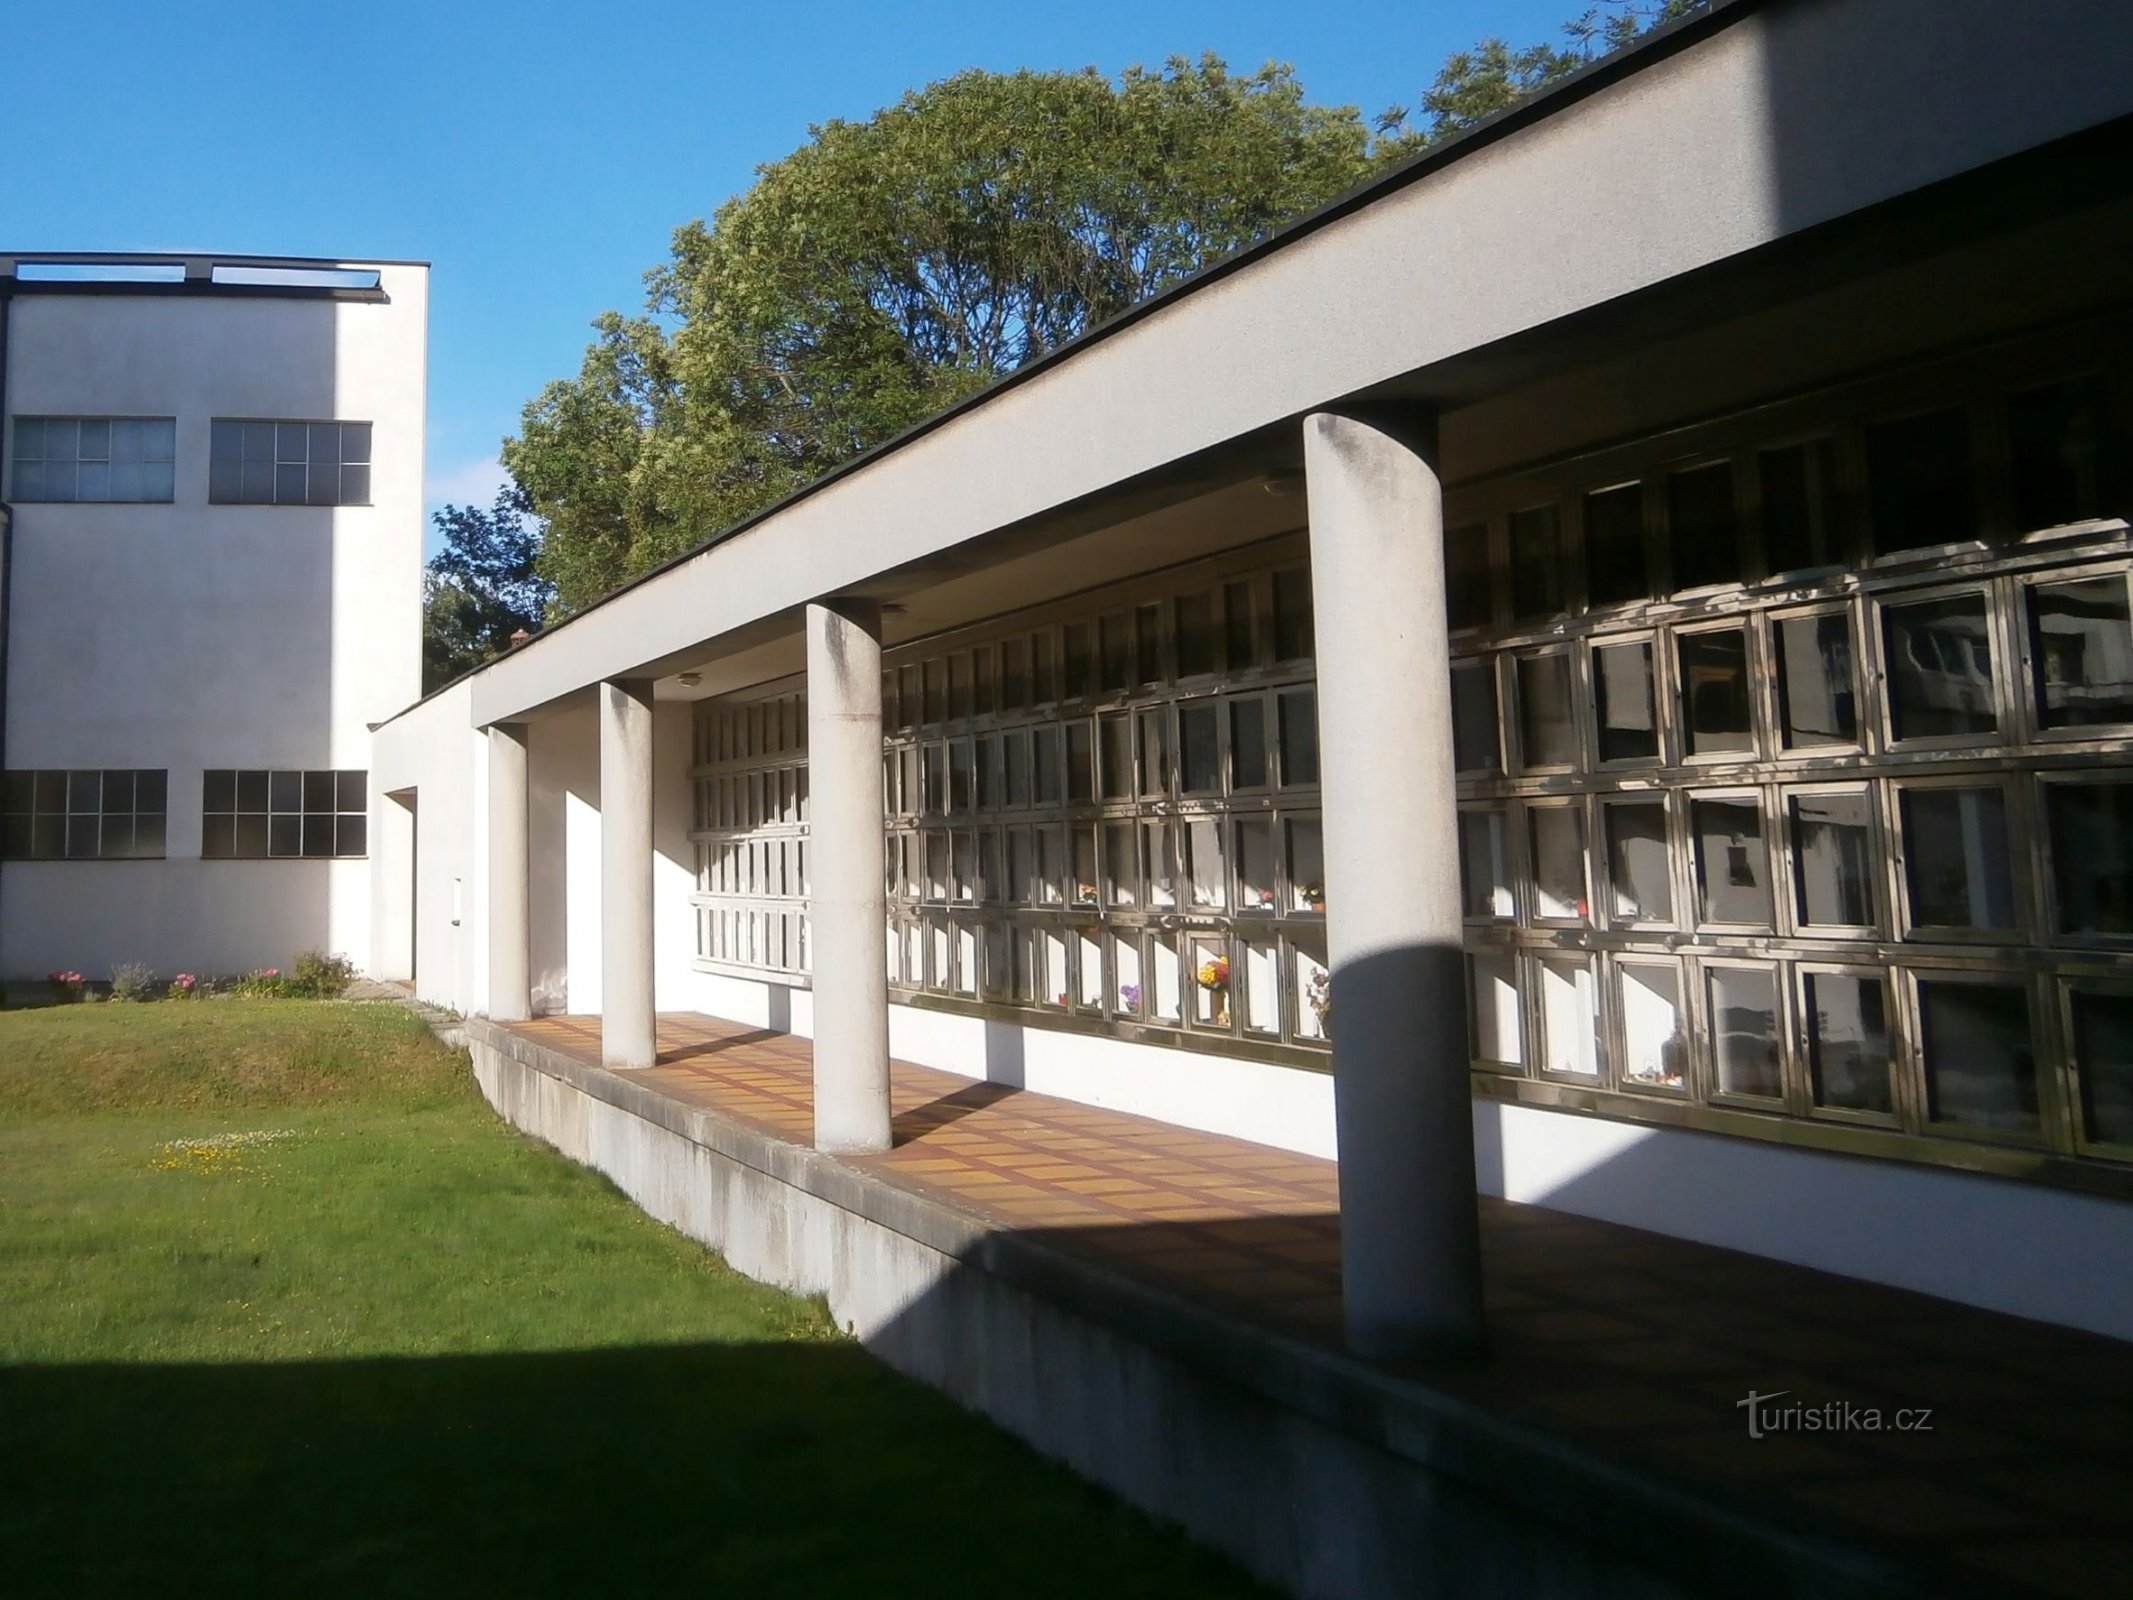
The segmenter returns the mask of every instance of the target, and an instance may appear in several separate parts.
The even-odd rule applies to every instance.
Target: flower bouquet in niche
[[[1196,982],[1201,989],[1208,992],[1213,1022],[1219,1026],[1227,1026],[1229,1019],[1230,965],[1227,959],[1214,957],[1203,962],[1196,971]]]

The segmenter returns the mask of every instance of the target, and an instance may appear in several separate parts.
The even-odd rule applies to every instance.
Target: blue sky
[[[810,122],[866,116],[910,88],[966,68],[1120,68],[1213,49],[1237,68],[1292,61],[1312,100],[1376,109],[1415,101],[1448,53],[1492,32],[1522,43],[1549,36],[1582,0],[1354,0],[1320,7],[1249,0],[1085,0],[1073,6],[881,4],[804,0],[765,5],[374,0],[365,5],[106,2],[90,9],[20,1],[0,14],[10,149],[0,160],[0,249],[217,250],[432,261],[428,498],[487,501],[498,478],[495,447],[545,380],[574,373],[597,312],[641,306],[641,274],[664,258],[670,231],[747,185],[754,168],[804,143]]]

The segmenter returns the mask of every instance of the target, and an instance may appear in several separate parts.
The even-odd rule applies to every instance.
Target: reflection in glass
[[[1192,906],[1219,908],[1227,906],[1227,880],[1221,840],[1221,824],[1215,819],[1200,818],[1189,821],[1185,826],[1186,864]]]
[[[1894,736],[1899,739],[1990,733],[1997,727],[1992,680],[1993,656],[1985,595],[1972,593],[1887,607],[1884,613],[1890,713]]]
[[[1523,760],[1526,768],[1574,765],[1577,749],[1571,705],[1570,666],[1568,655],[1559,651],[1519,658],[1517,668]]]
[[[1620,921],[1671,923],[1674,917],[1665,807],[1662,801],[1611,802],[1603,807],[1613,917]]]
[[[2045,787],[2049,840],[2051,845],[2059,927],[2065,933],[2124,936],[2133,933],[2133,783],[2052,783]]]
[[[1106,799],[1131,799],[1135,792],[1135,777],[1133,763],[1132,719],[1128,713],[1118,712],[1100,718],[1102,795]]]
[[[1969,463],[1968,418],[1962,410],[1954,409],[1869,426],[1865,435],[1874,553],[1882,555],[1975,537],[1976,532]]]
[[[1847,617],[1841,612],[1780,619],[1774,629],[1778,653],[1778,682],[1784,742],[1787,748],[1833,744],[1858,745],[1857,705],[1851,633]]]
[[[1177,903],[1174,831],[1171,822],[1160,820],[1146,820],[1142,824],[1148,904],[1155,909],[1172,909]]]
[[[1542,918],[1587,921],[1589,916],[1585,868],[1585,846],[1582,811],[1575,806],[1531,805],[1528,810],[1535,893],[1535,915]]]
[[[1067,867],[1063,834],[1059,827],[1040,827],[1035,829],[1037,873],[1035,902],[1042,904],[1061,904],[1067,897]]]
[[[1565,555],[1563,551],[1558,507],[1549,505],[1511,513],[1509,520],[1510,558],[1514,617],[1527,618],[1556,614],[1566,610],[1564,589]]]
[[[2028,992],[2021,984],[1971,983],[1920,979],[1918,990],[1929,1115],[1932,1120],[2007,1131],[2034,1131],[2039,1121],[2035,1058],[2032,1050]]]
[[[1622,961],[1615,967],[1618,1001],[1622,1016],[1624,1047],[1622,1075],[1627,1084],[1676,1090],[1684,1087],[1687,1058],[1687,1041],[1683,1027],[1678,966],[1672,963]]]
[[[1253,697],[1228,701],[1231,732],[1231,781],[1233,789],[1262,788],[1268,783],[1268,755],[1266,735],[1266,703],[1262,698]]]
[[[1139,904],[1138,825],[1130,821],[1106,823],[1103,838],[1106,896],[1107,905],[1129,909]]]
[[[1453,661],[1451,669],[1451,688],[1454,725],[1455,766],[1459,772],[1496,772],[1501,770],[1495,673],[1492,659]]]
[[[1591,1076],[1597,1073],[1597,1007],[1592,968],[1588,959],[1545,957],[1537,961],[1543,1071]]]
[[[1219,792],[1221,785],[1219,742],[1216,704],[1204,701],[1181,706],[1178,713],[1182,788],[1185,793],[1205,794]]]
[[[1143,797],[1159,797],[1168,794],[1171,775],[1168,711],[1158,707],[1143,710],[1140,714],[1140,791]]]
[[[1912,788],[1901,794],[1904,842],[1913,924],[1928,927],[2010,929],[2016,926],[2003,790],[1996,788]]]
[[[1218,666],[1219,641],[1215,626],[1213,591],[1202,591],[1178,597],[1175,603],[1174,620],[1178,676],[1189,677],[1215,672]]]
[[[1224,591],[1225,634],[1228,669],[1234,671],[1248,670],[1258,664],[1253,585],[1247,580],[1225,584]]]
[[[2127,577],[2121,573],[2070,583],[2036,585],[2029,594],[2031,628],[2038,681],[2036,686],[2040,723],[2049,728],[2118,724],[2133,721],[2133,612],[2129,612]]]
[[[1093,688],[1092,651],[1089,625],[1082,622],[1069,622],[1062,630],[1063,691],[1067,699],[1088,695]]]
[[[1464,911],[1468,917],[1507,918],[1514,914],[1504,815],[1501,811],[1463,810],[1459,814]]]
[[[1816,1105],[1887,1114],[1893,1110],[1891,1056],[1886,1007],[1886,985],[1882,977],[1810,972],[1804,978],[1809,1066]]]
[[[1765,968],[1712,967],[1708,969],[1709,1005],[1712,1033],[1712,1047],[1718,1090],[1723,1093],[1779,1099],[1782,1088],[1776,982],[1773,970]]]
[[[2016,528],[2023,532],[2100,516],[2106,509],[2103,481],[2109,434],[2109,395],[2107,379],[2093,376],[2009,396],[2008,425]]]
[[[1308,566],[1279,570],[1272,576],[1276,660],[1285,661],[1307,659],[1313,655],[1313,606],[1310,573]]]
[[[1254,940],[1239,942],[1242,987],[1241,1020],[1245,1032],[1276,1036],[1280,1030],[1280,997],[1278,949],[1273,943]]]
[[[1874,863],[1870,842],[1868,797],[1864,791],[1830,792],[1796,792],[1790,802],[1798,872],[1798,913],[1803,923],[1812,925],[1867,926],[1876,922],[1872,877]]]
[[[1143,604],[1135,607],[1134,618],[1136,663],[1135,682],[1141,686],[1161,681],[1163,667],[1161,639],[1162,610],[1157,604]]]
[[[1753,723],[1745,629],[1736,628],[1677,635],[1677,648],[1687,753],[1693,755],[1748,751],[1753,748]]]
[[[1771,923],[1773,906],[1760,810],[1754,799],[1697,799],[1691,800],[1691,822],[1701,920],[1707,923],[1730,923],[1766,927]]]
[[[1718,584],[1733,584],[1741,581],[1742,569],[1736,525],[1732,463],[1719,462],[1670,474],[1667,480],[1668,522],[1674,587],[1677,591]]]
[[[1234,821],[1238,887],[1238,911],[1262,910],[1270,912],[1276,909],[1273,822],[1267,818],[1241,818]]]
[[[1127,614],[1116,612],[1102,615],[1098,620],[1098,687],[1105,692],[1116,692],[1126,688],[1131,672],[1132,639]]]
[[[1449,530],[1444,535],[1448,624],[1453,629],[1486,626],[1493,610],[1486,526],[1477,524]]]
[[[1584,501],[1585,546],[1588,602],[1596,606],[1643,599],[1651,593],[1645,550],[1641,484],[1632,483],[1586,494]]]
[[[2133,1145],[2133,995],[2076,989],[2071,994],[2074,1056],[2080,1079],[2085,1136],[2096,1142]]]
[[[1467,955],[1471,1047],[1474,1060],[1503,1065],[1520,1065],[1523,1060],[1519,989],[1516,980],[1516,956],[1502,952],[1478,952]]]
[[[1323,914],[1326,904],[1322,824],[1318,819],[1291,818],[1284,823],[1287,845],[1287,863],[1291,910]]]
[[[1278,717],[1281,748],[1282,782],[1285,787],[1316,785],[1320,780],[1320,768],[1315,689],[1296,689],[1282,692],[1278,698]]]
[[[1046,725],[1031,729],[1032,771],[1035,804],[1056,805],[1064,799],[1064,776],[1060,755],[1057,725]]]
[[[1077,718],[1064,724],[1067,780],[1067,799],[1070,804],[1092,802],[1095,798],[1093,731],[1087,718]]]
[[[1600,760],[1605,761],[1655,758],[1658,754],[1658,738],[1654,708],[1652,648],[1647,640],[1595,648],[1593,654],[1594,684]]]

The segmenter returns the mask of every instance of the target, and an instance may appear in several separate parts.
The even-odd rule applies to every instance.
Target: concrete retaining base
[[[722,1254],[740,1272],[797,1293],[825,1295],[834,1316],[888,1364],[947,1393],[1065,1464],[1230,1556],[1272,1585],[1308,1597],[1614,1597],[1895,1595],[1920,1592],[1878,1561],[1740,1517],[1426,1386],[1230,1319],[1046,1246],[1043,1234],[1008,1231],[838,1160],[754,1132],[476,1019],[466,1029],[482,1091],[505,1119],[609,1177],[645,1211]]]

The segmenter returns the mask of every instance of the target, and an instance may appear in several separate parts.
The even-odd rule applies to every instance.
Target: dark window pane
[[[34,859],[60,859],[66,855],[66,819],[63,813],[40,813],[33,819],[31,853]]]
[[[342,458],[339,425],[332,423],[311,423],[306,430],[308,436],[306,456],[312,465],[337,466]]]
[[[1519,694],[1523,763],[1527,768],[1576,764],[1577,742],[1572,714],[1569,657],[1560,652],[1522,657],[1517,661],[1517,685]]]
[[[293,857],[302,854],[302,833],[303,819],[300,814],[274,814],[269,819],[268,839],[269,843],[268,853],[274,857]],[[240,839],[244,832],[240,828]]]
[[[1248,669],[1258,664],[1252,585],[1247,582],[1236,582],[1225,585],[1224,600],[1227,665],[1233,671]]]
[[[268,829],[266,816],[262,813],[239,813],[234,820],[234,839],[232,855],[242,858],[265,858],[268,854]]]
[[[1210,701],[1180,707],[1179,730],[1183,791],[1189,793],[1212,793],[1220,790],[1219,735],[1215,705]]]
[[[1629,484],[1587,494],[1584,503],[1587,598],[1595,606],[1643,599],[1650,593],[1644,536],[1641,484]]]
[[[1658,736],[1655,722],[1651,644],[1639,642],[1595,648],[1593,655],[1594,684],[1600,760],[1607,761],[1655,758],[1658,754]]]
[[[2047,727],[2110,725],[2133,721],[2133,614],[2129,614],[2127,578],[2120,573],[2104,577],[2061,584],[2040,584],[2029,590],[2030,616],[2038,676],[2037,691],[2040,721]]]
[[[105,815],[100,822],[101,838],[97,854],[104,859],[130,859],[134,854],[134,826],[131,816]]]
[[[1985,596],[1979,593],[1889,607],[1884,612],[1891,719],[1898,739],[1991,733],[1997,726],[1992,679],[1992,649]]]
[[[1753,722],[1745,631],[1737,628],[1677,635],[1677,643],[1687,753],[1694,755],[1750,751],[1753,747]]]
[[[1934,1120],[2008,1131],[2033,1131],[2038,1125],[2037,1087],[2027,991],[2022,986],[1921,980],[1919,988],[1923,1054],[1930,1117]]]
[[[1001,677],[1001,710],[1006,711],[1020,710],[1030,703],[1030,687],[1027,643],[1019,637],[1001,641],[1000,647]]]
[[[1321,780],[1315,690],[1301,689],[1284,692],[1279,697],[1278,713],[1283,785],[1288,786],[1316,785]]]
[[[1064,799],[1063,771],[1056,727],[1043,727],[1032,730],[1031,741],[1034,800],[1037,805],[1057,805]]]
[[[1708,973],[1713,1059],[1719,1092],[1776,1099],[1783,1094],[1775,975],[1767,969],[1713,968]]]
[[[2075,1059],[2079,1074],[2085,1130],[2090,1141],[2133,1145],[2133,995],[2076,991],[2071,994]]]
[[[1118,692],[1127,687],[1131,673],[1131,640],[1127,616],[1123,613],[1108,613],[1098,620],[1099,686],[1105,692]]]
[[[208,858],[229,858],[235,854],[235,818],[225,814],[204,816],[202,854]]]
[[[44,458],[48,464],[73,464],[79,457],[79,425],[75,419],[53,418],[46,422],[44,438]]]
[[[2052,783],[2044,787],[2060,930],[2068,934],[2133,935],[2133,783]]]
[[[923,686],[923,720],[928,723],[938,723],[945,720],[947,712],[946,687],[946,664],[941,658],[934,658],[924,662],[921,667]]]
[[[974,651],[972,658],[972,713],[979,716],[991,715],[995,709],[995,696],[994,653],[991,646],[981,646]]]
[[[1462,810],[1459,815],[1462,888],[1464,915],[1481,918],[1508,918],[1515,912],[1503,812],[1495,811]]]
[[[4,795],[4,800],[0,800],[0,808],[10,814],[21,813],[26,814],[34,809],[35,775],[31,770],[8,771],[0,785],[0,795]]]
[[[1739,583],[1742,575],[1731,462],[1722,462],[1670,474],[1667,481],[1668,517],[1674,588],[1679,590],[1711,585]]]
[[[1496,684],[1492,661],[1454,661],[1451,670],[1451,686],[1454,721],[1455,765],[1460,772],[1495,772],[1501,770]]]
[[[1168,793],[1171,777],[1169,722],[1166,710],[1157,706],[1140,712],[1140,793],[1144,796],[1161,796]]]
[[[1603,807],[1613,916],[1619,920],[1667,923],[1673,922],[1672,888],[1665,808],[1661,802],[1617,802]]]
[[[242,425],[242,459],[247,463],[271,467],[275,460],[276,426],[273,422],[247,422]]]
[[[341,770],[334,773],[336,802],[337,809],[344,811],[363,811],[367,809],[366,788],[367,772],[363,770]]]
[[[211,460],[216,462],[241,460],[243,452],[243,423],[216,418],[211,424]]]
[[[1268,781],[1268,772],[1265,703],[1261,698],[1230,701],[1232,787],[1239,789],[1264,787]]]
[[[131,769],[105,770],[102,774],[100,810],[107,816],[122,814],[130,815],[135,808],[135,775]]]
[[[292,812],[302,809],[304,775],[300,772],[281,770],[267,774],[269,791],[269,809],[278,812]]]
[[[1528,809],[1536,915],[1542,918],[1585,922],[1590,921],[1583,814],[1576,806],[1535,806]]]
[[[33,825],[31,813],[25,812],[8,812],[0,821],[0,859],[17,860],[33,858]]]
[[[1093,728],[1087,718],[1077,718],[1064,725],[1067,773],[1067,801],[1075,804],[1093,802],[1095,795]]]
[[[109,419],[85,418],[78,421],[79,459],[84,462],[109,462],[111,432]]]
[[[962,720],[972,716],[970,664],[969,654],[957,651],[946,659],[949,691],[948,716],[954,720]]]
[[[282,464],[275,468],[273,498],[275,503],[282,505],[303,505],[307,499],[307,468],[300,464]]]
[[[1512,513],[1509,519],[1509,533],[1513,615],[1521,619],[1557,614],[1565,610],[1564,560],[1558,507],[1549,505]]]
[[[328,769],[302,772],[302,808],[307,811],[330,811],[335,809],[335,774]]]
[[[1135,683],[1145,685],[1159,682],[1163,674],[1161,639],[1161,608],[1151,603],[1135,607],[1134,618],[1135,650]]]
[[[339,425],[340,445],[340,460],[347,463],[369,463],[372,458],[372,424],[367,422],[345,422]]]
[[[1851,633],[1847,617],[1842,612],[1778,620],[1773,628],[1778,652],[1778,682],[1784,742],[1787,748],[1833,744],[1858,744],[1857,697]]]
[[[1308,568],[1278,570],[1273,576],[1273,589],[1276,659],[1283,661],[1309,659],[1314,648],[1312,588]]]
[[[163,813],[167,808],[167,773],[160,769],[143,769],[136,773],[135,805],[139,811]]]
[[[266,770],[248,769],[234,773],[236,810],[265,812],[268,808],[270,774]]]
[[[134,847],[136,856],[143,858],[160,858],[164,856],[166,845],[166,825],[164,816],[159,812],[146,812],[138,816],[135,822],[135,836]]]
[[[1055,665],[1055,654],[1052,635],[1048,632],[1040,632],[1032,635],[1030,643],[1032,702],[1036,704],[1052,703],[1058,699],[1058,683]]]
[[[97,770],[76,770],[67,774],[67,809],[74,813],[95,813],[101,810],[102,772]]]
[[[2017,923],[2010,870],[2003,791],[1994,788],[1913,788],[1902,793],[1901,808],[1913,924],[1925,927],[2012,929]]]
[[[1068,623],[1063,630],[1063,646],[1062,650],[1064,693],[1068,698],[1081,697],[1091,692],[1092,672],[1090,630],[1085,623]]]
[[[1135,792],[1131,712],[1119,712],[1102,717],[1100,724],[1101,746],[1100,750],[1102,789],[1103,797],[1108,800],[1132,798]]]
[[[336,818],[331,813],[307,815],[302,819],[302,855],[313,858],[330,857],[335,853],[335,836]],[[280,826],[280,819],[276,819],[276,826]]]
[[[366,855],[367,843],[367,819],[359,815],[342,815],[336,821],[334,854],[341,857],[360,857]]]
[[[1486,525],[1475,524],[1448,531],[1444,537],[1448,625],[1454,629],[1487,626],[1493,612]]]
[[[1794,794],[1790,803],[1798,868],[1797,907],[1802,923],[1817,925],[1866,926],[1876,923],[1868,797],[1862,791]]]
[[[2008,401],[2008,420],[2015,522],[2018,532],[2049,527],[2103,515],[2108,511],[2106,483],[2109,402],[2107,382],[2098,376],[2015,394]]]
[[[1691,801],[1691,823],[1702,921],[1768,927],[1773,912],[1760,810],[1753,800],[1743,799],[1696,799]]]
[[[86,814],[72,814],[66,819],[65,854],[68,859],[93,859],[99,854],[101,818],[96,813]]]
[[[1182,596],[1175,601],[1175,639],[1177,655],[1177,670],[1180,677],[1196,676],[1217,670],[1217,639],[1215,630],[1213,596],[1210,590]]]
[[[963,739],[952,742],[948,748],[950,775],[950,809],[958,815],[966,814],[973,806],[975,777],[975,751],[971,740]],[[1082,734],[1085,743],[1087,736],[1086,724],[1081,724]]]
[[[1968,418],[1962,410],[1950,410],[1873,425],[1865,431],[1874,551],[1885,554],[1973,538],[1976,532],[1969,460]]]
[[[1030,739],[1026,732],[1017,731],[1006,734],[1003,746],[1005,761],[1008,805],[1018,807],[1029,805],[1032,797]]]
[[[1893,1110],[1891,1059],[1886,1012],[1885,984],[1882,978],[1811,972],[1804,979],[1810,1071],[1816,1105],[1887,1114]]]
[[[282,465],[304,465],[310,460],[309,441],[309,425],[296,422],[276,424],[276,449],[275,460]]]
[[[62,770],[42,770],[34,773],[35,793],[34,808],[40,812],[62,812],[67,809],[68,773]]]

